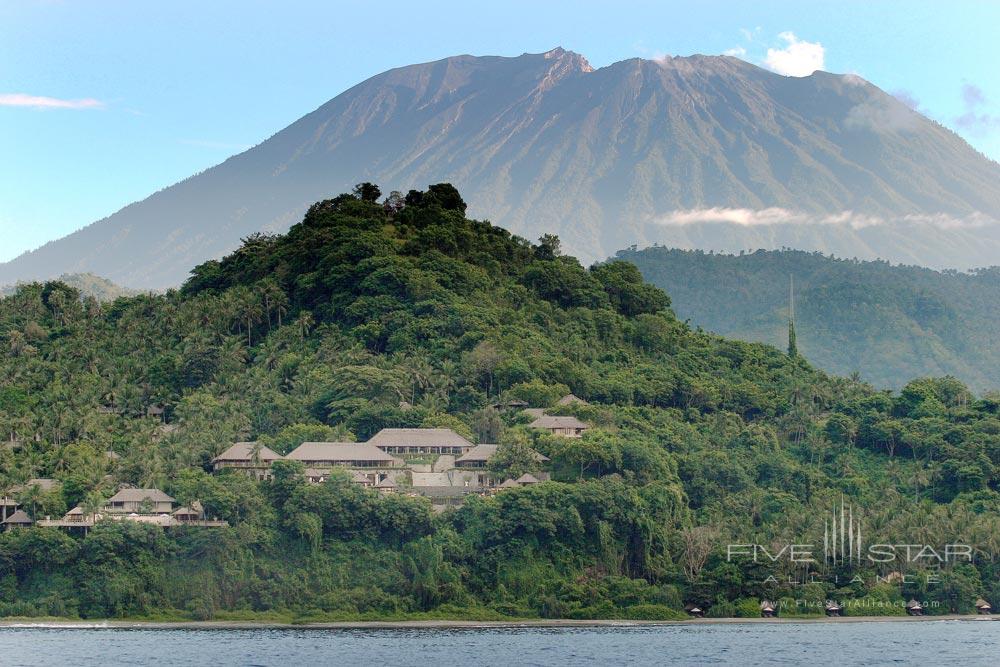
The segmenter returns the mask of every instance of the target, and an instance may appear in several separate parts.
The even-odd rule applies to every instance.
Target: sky
[[[1000,1],[799,1],[575,2],[382,2],[215,0],[0,0],[0,262],[60,237],[257,144],[351,86],[389,68],[461,54],[514,56],[561,46],[584,55],[595,68],[633,57],[727,53],[788,76],[805,76],[815,69],[860,75],[952,129],[993,160],[1000,160],[1000,57],[995,37],[1000,21]]]

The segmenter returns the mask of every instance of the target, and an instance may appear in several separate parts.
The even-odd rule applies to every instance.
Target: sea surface
[[[108,629],[81,627],[0,627],[0,664],[6,667],[30,665],[160,665],[274,665],[284,667],[303,667],[307,665],[415,665],[422,667],[497,665],[831,665],[842,667],[857,665],[1000,665],[1000,622],[930,621],[920,622],[742,624],[547,628],[361,629]]]

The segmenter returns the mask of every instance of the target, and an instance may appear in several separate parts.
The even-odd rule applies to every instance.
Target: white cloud
[[[104,107],[104,103],[98,100],[90,98],[78,99],[64,99],[42,96],[38,96],[19,93],[11,93],[7,94],[0,94],[0,106],[19,107],[25,107],[39,109],[98,109]]]
[[[982,107],[987,106],[988,101],[982,89],[973,84],[965,83],[963,86],[962,95],[965,109],[964,113],[955,119],[955,123],[961,128],[975,134],[984,135],[1000,127],[1000,115],[996,115],[983,111]]]
[[[655,223],[666,226],[681,226],[706,223],[725,223],[748,227],[787,224],[838,225],[859,229],[898,222],[914,225],[925,225],[944,229],[979,228],[998,224],[997,220],[977,212],[961,217],[944,214],[913,214],[891,219],[849,211],[844,211],[834,214],[818,215],[776,207],[757,209],[715,207],[702,209],[678,210],[655,219]]]
[[[779,37],[786,43],[785,49],[769,48],[764,61],[766,66],[773,71],[783,75],[800,77],[811,75],[814,71],[824,69],[825,49],[819,42],[814,43],[801,40],[791,31],[780,33]]]
[[[723,55],[740,58],[744,58],[747,52],[745,48],[741,46],[737,46],[726,50],[723,53]]]
[[[917,130],[920,126],[921,114],[909,105],[912,100],[905,101],[895,97],[874,97],[859,104],[850,109],[845,119],[845,127],[852,129],[868,129],[878,131],[892,131],[903,132]]]

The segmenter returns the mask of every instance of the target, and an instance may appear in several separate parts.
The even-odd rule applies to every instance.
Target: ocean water
[[[315,665],[416,665],[422,667],[492,665],[829,665],[996,665],[1000,664],[1000,623],[985,621],[799,623],[543,628],[381,629],[377,630],[191,629],[174,630],[28,627],[0,628],[0,662],[3,666],[68,665],[83,667],[94,665],[274,665],[284,667]]]

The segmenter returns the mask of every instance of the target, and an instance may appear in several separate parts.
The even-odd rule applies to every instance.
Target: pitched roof
[[[67,512],[65,516],[77,515],[81,515],[85,514],[85,513],[81,506],[77,506]]]
[[[989,603],[982,598],[978,598],[975,603],[976,608],[990,608],[991,606]]]
[[[480,444],[475,446],[460,457],[455,459],[455,463],[476,462],[486,461],[497,452],[498,445],[494,444]]]
[[[188,506],[184,506],[179,508],[173,512],[173,516],[186,516],[188,515],[201,516],[202,512],[199,510]]]
[[[33,478],[24,484],[15,486],[10,489],[10,493],[19,493],[33,486],[37,486],[41,491],[46,492],[50,491],[57,487],[61,483],[56,480],[48,478]]]
[[[500,488],[510,488],[519,487],[518,483],[512,479],[508,479],[499,485]]]
[[[539,483],[539,480],[534,476],[529,473],[525,473],[516,480],[515,479],[516,483],[524,485],[525,484],[534,484]]]
[[[395,458],[370,443],[336,442],[305,442],[287,455],[286,459],[305,461],[329,461],[334,462],[345,461],[381,461],[389,463],[394,462]]]
[[[556,405],[562,406],[574,404],[589,405],[588,402],[571,393],[564,396],[557,401]]]
[[[590,428],[590,425],[572,416],[559,416],[543,415],[531,423],[528,427],[535,428],[542,428],[547,429],[562,428],[583,429]]]
[[[378,488],[396,488],[397,486],[388,476],[375,485],[377,489]]]
[[[24,511],[19,509],[9,516],[4,522],[6,524],[20,524],[25,525],[33,523],[32,519]]]
[[[149,489],[127,488],[122,489],[108,500],[107,503],[116,502],[141,502],[148,499],[154,502],[175,502],[175,499],[158,489]]]
[[[451,429],[445,428],[384,428],[371,438],[367,443],[379,447],[418,446],[432,446],[473,447],[472,443]]]
[[[254,448],[258,446],[256,442],[237,442],[213,459],[213,462],[226,461],[252,461]],[[281,456],[266,446],[260,446],[258,454],[261,462],[268,462],[281,459]]]

